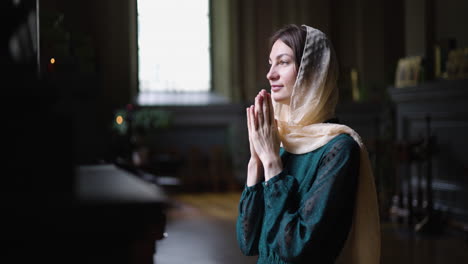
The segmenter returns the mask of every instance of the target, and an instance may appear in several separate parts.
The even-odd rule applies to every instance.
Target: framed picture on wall
[[[395,87],[400,88],[419,85],[418,84],[421,80],[422,58],[421,56],[413,56],[409,57],[401,58],[398,62],[396,71],[395,82]]]

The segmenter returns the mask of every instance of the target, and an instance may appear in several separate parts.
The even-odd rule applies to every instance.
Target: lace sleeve
[[[245,255],[252,256],[258,254],[258,243],[260,235],[264,211],[263,187],[261,183],[250,187],[245,187],[240,199],[239,206],[239,212],[236,225],[237,239],[240,249]]]
[[[334,258],[338,255],[346,239],[351,226],[359,166],[359,146],[350,137],[344,137],[327,146],[319,162],[316,172],[305,176],[313,179],[309,188],[299,198],[294,176],[288,175],[281,175],[269,181],[264,188],[265,209],[264,232],[268,232],[267,243],[273,254],[286,261],[296,261],[302,259],[313,259],[319,261],[316,263],[333,263]],[[312,169],[304,171],[315,171]]]

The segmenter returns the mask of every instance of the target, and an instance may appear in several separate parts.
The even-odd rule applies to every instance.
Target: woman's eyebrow
[[[284,56],[287,56],[292,58],[292,56],[290,54],[286,53],[282,53],[278,55],[277,54],[276,59],[282,58],[280,57]],[[270,61],[273,59],[269,58]]]

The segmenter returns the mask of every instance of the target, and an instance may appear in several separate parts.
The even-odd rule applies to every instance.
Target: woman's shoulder
[[[344,133],[338,135],[327,143],[324,147],[324,151],[327,152],[334,151],[340,151],[346,153],[351,153],[358,152],[360,148],[358,143],[348,134]]]
[[[302,156],[313,156],[326,154],[332,151],[335,152],[338,150],[343,150],[344,153],[359,152],[360,146],[349,134],[343,133],[336,136],[323,146],[313,151],[302,154],[292,154],[282,147],[281,146],[279,152],[281,156],[285,155]]]

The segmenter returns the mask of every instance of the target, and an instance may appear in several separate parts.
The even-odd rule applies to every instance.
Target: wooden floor
[[[173,197],[174,207],[168,213],[167,236],[168,237],[158,242],[154,262],[158,264],[183,264],[187,263],[196,264],[252,264],[256,263],[256,258],[243,256],[239,250],[237,245],[235,231],[235,220],[237,212],[237,203],[239,199],[239,193],[229,193],[227,194],[210,194],[180,195]]]
[[[167,229],[168,237],[158,242],[156,254],[154,259],[156,264],[182,264],[186,263],[199,264],[236,264],[240,263],[247,264],[256,263],[256,258],[243,256],[239,250],[236,242],[235,227],[235,220],[237,216],[237,205],[240,195],[239,191],[220,194],[209,193],[197,194],[183,194],[173,195],[174,206],[168,213],[168,224]],[[468,242],[461,236],[446,234],[439,236],[424,236],[416,235],[403,226],[391,223],[382,223],[382,255],[381,264],[435,264],[468,263]]]

